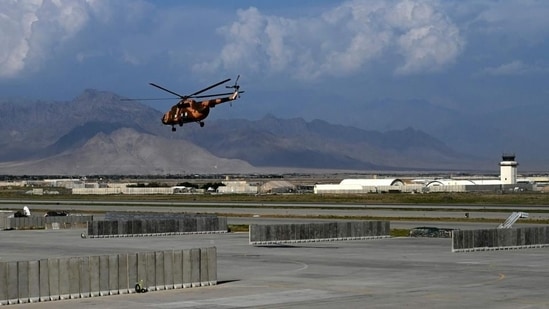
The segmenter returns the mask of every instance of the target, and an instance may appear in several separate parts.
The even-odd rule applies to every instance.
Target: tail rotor
[[[240,87],[238,84],[238,82],[240,75],[238,75],[235,81],[234,85],[230,86],[225,86],[226,88],[233,89],[236,91],[234,92],[238,92]]]
[[[233,94],[232,99],[233,100],[239,98],[240,98],[240,93],[242,93],[245,91],[239,91],[240,87],[238,84],[238,81],[240,77],[240,75],[238,75],[236,79],[234,84],[231,86],[224,86],[229,89],[233,89],[234,90]],[[232,106],[232,101],[230,102],[230,106]]]

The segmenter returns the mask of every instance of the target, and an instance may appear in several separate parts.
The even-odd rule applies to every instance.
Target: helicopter
[[[206,95],[198,95],[200,94],[230,81],[231,79],[229,78],[214,84],[188,95],[182,95],[154,83],[148,83],[152,86],[174,95],[180,98],[180,101],[164,114],[161,120],[164,125],[172,125],[172,132],[176,132],[176,125],[182,126],[186,123],[197,122],[202,128],[204,125],[204,119],[209,115],[210,109],[219,104],[235,100],[240,97],[240,93],[244,93],[240,89],[238,82],[240,75],[238,75],[233,85],[224,87],[234,90],[231,92]],[[194,99],[201,99],[203,98],[213,98],[210,99],[198,101]]]

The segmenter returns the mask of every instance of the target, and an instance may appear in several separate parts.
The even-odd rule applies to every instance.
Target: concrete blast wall
[[[136,293],[136,284],[139,283],[150,291],[217,285],[217,253],[215,247],[180,250],[149,252],[113,255],[57,258],[53,258],[34,261],[22,261],[0,262],[0,305],[40,302],[121,294]]]
[[[93,238],[114,237],[124,237],[162,235],[174,235],[204,233],[224,233],[228,231],[227,218],[223,217],[215,217],[188,217],[180,219],[158,219],[136,220],[98,221],[89,222],[87,232],[89,237]]]
[[[549,246],[549,227],[529,227],[525,228],[497,229],[473,230],[454,230],[452,236],[452,252],[463,252],[475,251],[498,250],[519,249],[530,248],[537,248]]]
[[[10,216],[13,216],[15,212],[13,211],[8,211],[0,210],[0,230],[2,230],[10,228]]]
[[[93,221],[93,216],[81,216],[77,215],[75,216],[53,216],[49,217],[39,216],[19,217],[9,218],[9,227],[15,229],[32,229],[55,228],[81,228],[86,227],[86,223],[89,221]]]
[[[309,242],[322,241],[347,240],[369,239],[389,237],[390,233],[390,221],[350,221],[348,222],[337,222],[321,223],[299,224],[259,225],[256,224],[250,225],[249,238],[250,245]]]

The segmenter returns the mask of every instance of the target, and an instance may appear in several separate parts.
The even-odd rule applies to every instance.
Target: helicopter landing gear
[[[199,122],[200,126],[200,127],[204,127],[205,123],[201,121]]]

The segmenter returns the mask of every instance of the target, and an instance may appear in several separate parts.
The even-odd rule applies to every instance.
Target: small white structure
[[[54,187],[61,187],[69,189],[75,188],[82,187],[84,186],[84,182],[82,180],[73,178],[69,178],[65,179],[44,179],[43,181],[45,184],[45,186]]]
[[[517,168],[518,164],[515,160],[515,154],[502,154],[502,160],[500,163],[500,177],[501,183],[505,185],[508,184],[517,184]]]
[[[217,191],[218,193],[227,194],[257,194],[258,192],[258,186],[254,186],[249,184],[245,181],[223,181],[224,186],[222,186],[218,187]]]

